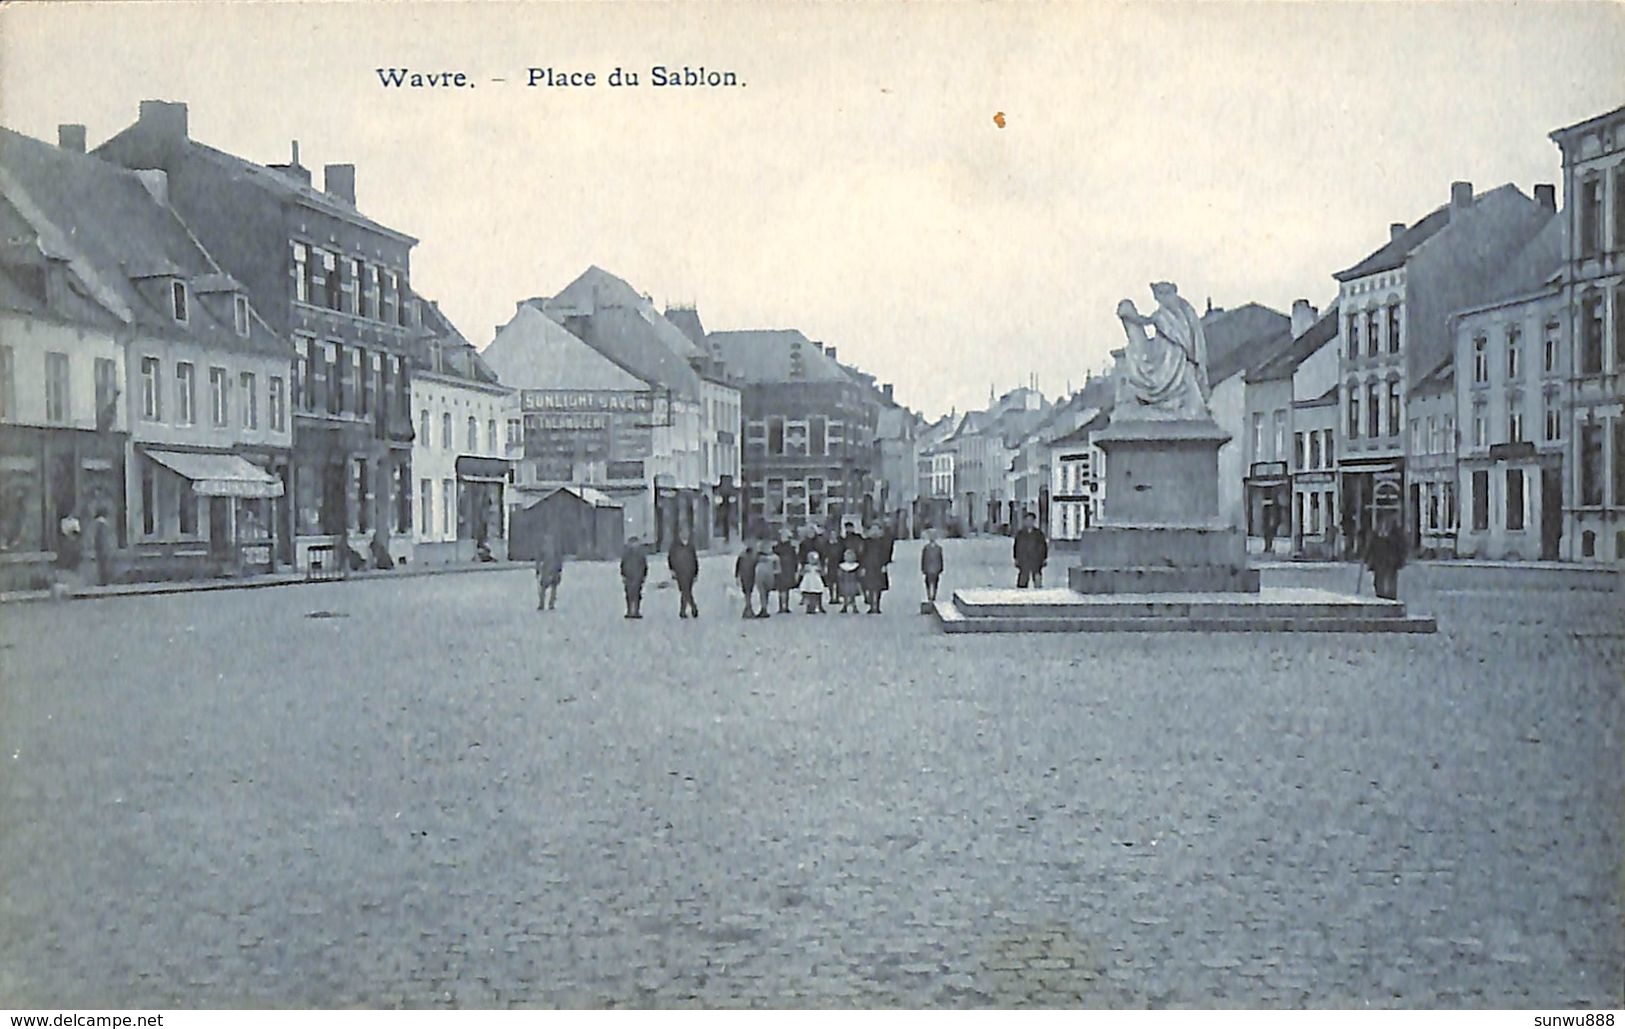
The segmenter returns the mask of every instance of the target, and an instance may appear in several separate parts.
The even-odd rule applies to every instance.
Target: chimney
[[[134,172],[146,190],[158,204],[168,206],[168,192],[167,173],[160,169],[135,170]]]
[[[837,351],[834,346],[824,347],[824,352],[831,361],[837,361]]]
[[[324,191],[328,194],[343,200],[352,205],[356,203],[355,188],[355,164],[326,164],[324,168]]]
[[[281,165],[267,165],[271,169],[281,173],[306,185],[310,185],[311,181],[310,171],[301,165],[299,159],[299,144],[297,140],[292,140],[290,149],[291,155],[289,163]]]
[[[61,149],[81,153],[86,153],[86,126],[82,124],[59,124],[58,129],[58,145]]]
[[[1452,212],[1465,210],[1471,207],[1473,203],[1473,187],[1470,181],[1456,181],[1451,184],[1450,205]]]
[[[1534,188],[1534,198],[1539,205],[1548,211],[1556,212],[1555,185],[1549,184],[1537,184]]]
[[[1394,222],[1390,224],[1390,241],[1398,239],[1400,235],[1406,231],[1407,225],[1403,222]]]
[[[882,384],[882,394],[885,400],[889,403],[894,402],[894,386],[890,383]]]
[[[1314,324],[1318,316],[1318,310],[1305,299],[1300,298],[1293,301],[1291,313],[1291,329],[1292,337],[1296,339],[1301,336]]]
[[[185,103],[172,102],[156,100],[142,100],[139,106],[138,122],[149,127],[156,134],[169,141],[185,141],[188,137],[188,109]]]

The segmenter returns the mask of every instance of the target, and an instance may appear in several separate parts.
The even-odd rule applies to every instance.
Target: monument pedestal
[[[1094,439],[1105,454],[1105,497],[1100,528],[1088,533],[1083,543],[1084,563],[1069,570],[1069,588],[1084,594],[1183,592],[1258,592],[1259,573],[1247,565],[1244,536],[1221,521],[1218,500],[1218,450],[1231,437],[1209,419],[1195,420],[1127,420],[1115,422]]]

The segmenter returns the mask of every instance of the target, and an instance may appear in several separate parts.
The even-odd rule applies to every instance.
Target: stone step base
[[[1100,567],[1078,566],[1068,569],[1068,583],[1071,590],[1085,594],[1139,594],[1143,593],[1196,592],[1258,593],[1260,587],[1260,575],[1256,569],[1238,565],[1191,565],[1175,567]]]
[[[936,604],[935,615],[944,631],[954,633],[1031,632],[1375,632],[1434,633],[1437,627],[1433,618],[1407,614],[1403,603],[1304,588],[1266,589],[1257,594],[1215,593],[1161,593],[1088,595],[1066,590],[969,589],[956,591],[951,599]]]

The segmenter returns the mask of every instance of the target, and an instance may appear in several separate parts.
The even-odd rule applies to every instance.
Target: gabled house
[[[834,347],[826,348],[794,329],[708,332],[707,346],[739,381],[745,431],[743,461],[747,534],[775,535],[784,528],[839,526],[844,520],[870,521],[878,515],[875,484],[881,468],[876,443],[880,407],[870,389],[841,366]]]
[[[417,484],[414,560],[422,565],[474,561],[484,545],[495,559],[506,557],[508,487],[513,473],[508,455],[510,416],[515,408],[513,390],[500,383],[498,376],[434,301],[421,302],[421,329],[413,344],[412,399],[415,426],[412,465]]]
[[[169,203],[163,175],[129,171],[83,153],[83,129],[67,126],[58,147],[0,128],[0,210],[9,243],[0,265],[8,285],[0,394],[44,382],[36,421],[35,390],[1,398],[7,413],[5,480],[7,536],[18,523],[29,531],[22,542],[52,547],[60,518],[73,513],[87,529],[97,508],[107,510],[123,546],[120,575],[129,579],[222,574],[271,569],[286,538],[280,513],[291,443],[287,390],[292,347],[271,330],[239,282],[225,272]]]
[[[1431,372],[1453,351],[1449,321],[1450,313],[1487,301],[1499,270],[1556,215],[1553,187],[1537,185],[1534,200],[1509,184],[1475,195],[1471,182],[1455,182],[1448,202],[1412,224],[1392,223],[1389,241],[1358,262],[1334,275],[1339,283],[1341,416],[1338,441],[1339,511],[1341,538],[1355,546],[1373,526],[1377,509],[1390,504],[1414,531],[1416,512],[1404,484],[1407,455],[1405,399],[1411,387]]]
[[[557,295],[520,300],[513,318],[500,328],[481,356],[506,385],[518,391],[523,440],[516,476],[520,504],[565,485],[592,486],[622,505],[625,534],[666,549],[684,527],[703,543],[709,520],[700,499],[702,381],[687,357],[698,348],[625,281],[595,266],[588,269]]]
[[[413,342],[421,323],[408,282],[413,237],[369,218],[358,207],[354,164],[326,164],[322,189],[316,188],[294,141],[287,164],[260,164],[207,145],[190,136],[187,104],[146,99],[140,103],[138,120],[95,149],[95,156],[146,175],[221,266],[242,288],[275,337],[293,345],[294,361],[287,402],[294,430],[294,449],[287,477],[287,531],[280,558],[301,568],[347,560],[396,561],[412,555],[412,411],[409,397]]]

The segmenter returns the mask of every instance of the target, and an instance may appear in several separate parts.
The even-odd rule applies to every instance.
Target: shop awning
[[[510,479],[510,462],[504,459],[478,457],[465,455],[457,457],[455,466],[458,479],[466,482],[485,483],[507,483]]]
[[[283,485],[278,479],[236,454],[181,452],[147,449],[143,452],[155,462],[192,481],[194,493],[204,496],[255,498],[274,498],[283,496]]]

